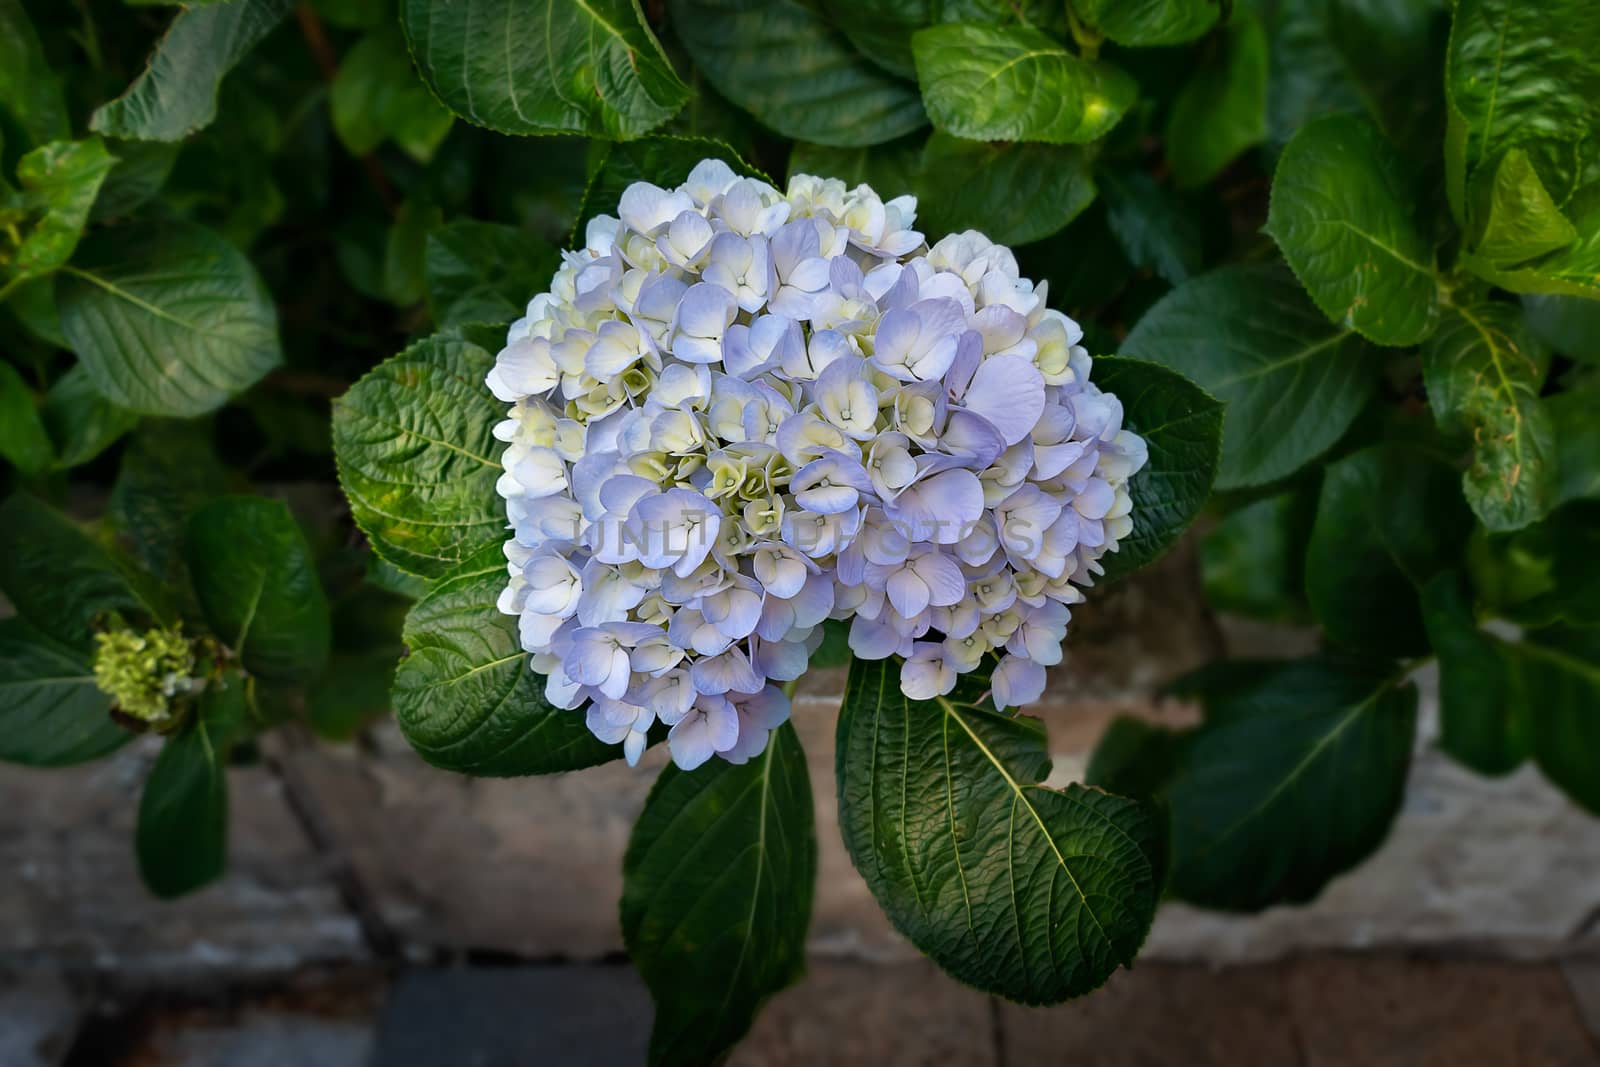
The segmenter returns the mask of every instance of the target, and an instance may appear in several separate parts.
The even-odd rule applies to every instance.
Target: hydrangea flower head
[[[177,629],[154,628],[141,633],[120,627],[96,634],[93,672],[97,688],[113,698],[117,710],[133,719],[159,726],[172,719],[174,698],[196,691],[204,685],[203,679],[195,677],[197,660],[194,645]]]
[[[850,649],[861,658],[902,657],[901,689],[915,700],[949,694],[959,676],[990,660],[996,706],[1027,704],[1042,695],[1045,667],[1059,662],[1071,606],[1132,526],[1128,481],[1147,461],[1145,441],[1123,428],[1120,402],[1094,385],[1080,327],[1046,305],[1046,287],[1021,277],[1012,251],[971,230],[927,245],[910,196],[884,201],[868,186],[796,174],[785,193],[707,159],[675,190],[637,182],[622,195],[617,217],[601,216],[509,333],[486,384],[511,410],[495,432],[507,444],[498,488],[508,507],[510,580],[501,598],[556,707],[586,710],[589,729],[637,761],[653,723],[664,722],[674,762],[689,770],[715,755],[739,763],[759,753],[790,707],[779,684],[800,677],[827,618],[850,619]]]

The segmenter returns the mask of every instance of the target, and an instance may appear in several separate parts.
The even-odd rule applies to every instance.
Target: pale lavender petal
[[[1045,400],[1043,376],[1031,362],[1017,356],[1002,355],[990,358],[980,364],[963,398],[964,406],[984,416],[1000,431],[1008,446],[1030,435],[1044,408]]]

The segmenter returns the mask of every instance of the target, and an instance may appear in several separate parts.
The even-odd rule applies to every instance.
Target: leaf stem
[[[1072,36],[1084,59],[1093,60],[1097,58],[1099,49],[1104,39],[1103,34],[1086,24],[1080,19],[1069,0],[1065,6]]]

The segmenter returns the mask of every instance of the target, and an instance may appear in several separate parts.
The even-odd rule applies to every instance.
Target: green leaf
[[[1600,302],[1600,182],[1580,191],[1566,208],[1565,214],[1573,221],[1578,238],[1567,247],[1519,267],[1498,267],[1481,257],[1463,256],[1464,265],[1489,282],[1517,293],[1574,296]]]
[[[302,679],[315,676],[327,661],[330,645],[329,609],[306,538],[285,504],[256,496],[227,496],[209,503],[188,521],[186,556],[200,603],[215,634],[239,655],[243,666],[253,674],[276,679]]]
[[[1100,172],[1100,182],[1108,209],[1107,222],[1130,263],[1137,267],[1152,271],[1172,285],[1178,285],[1200,271],[1202,264],[1201,234],[1195,216],[1170,192],[1141,171],[1119,171],[1107,169]]]
[[[394,677],[394,709],[403,734],[425,760],[443,769],[484,777],[517,776],[574,770],[610,761],[620,754],[619,746],[603,744],[587,729],[584,711],[556,709],[544,698],[545,679],[529,670],[529,658],[520,645],[517,620],[498,611],[497,600],[507,583],[505,558],[499,541],[488,545],[430,586],[407,617],[404,634],[407,652]]]
[[[1097,192],[1087,153],[1079,147],[1020,143],[997,145],[964,140],[936,131],[926,144],[917,183],[919,227],[934,241],[939,235],[977,228],[999,244],[1018,245],[1040,240],[1063,229],[1093,202]]]
[[[1519,148],[1507,153],[1495,173],[1483,232],[1474,249],[1475,255],[1499,266],[1511,266],[1566,247],[1576,240],[1577,232],[1550,197],[1526,153]]]
[[[1184,377],[1157,364],[1119,357],[1102,357],[1094,360],[1091,378],[1102,390],[1115,394],[1124,409],[1123,427],[1143,437],[1149,449],[1149,462],[1130,482],[1129,489],[1133,502],[1133,531],[1120,540],[1118,551],[1100,560],[1108,576],[1120,577],[1161,557],[1196,517],[1207,500],[1218,468],[1224,422],[1223,405]]]
[[[0,0],[0,109],[10,114],[35,146],[70,137],[70,124],[60,78],[53,73],[44,55],[42,44],[20,0]]]
[[[37,474],[51,467],[55,460],[55,450],[42,422],[32,391],[9,362],[0,361],[0,457],[25,474]]]
[[[8,253],[4,266],[14,279],[36,277],[56,270],[69,260],[79,241],[102,182],[116,161],[97,137],[79,141],[59,141],[39,147],[21,158],[17,166],[17,177],[23,191],[18,199],[21,210],[32,219],[19,245]]]
[[[58,275],[56,296],[64,332],[99,392],[114,405],[142,414],[192,416],[216,409],[281,363],[275,307],[270,293],[247,258],[233,245],[209,230],[188,223],[165,222],[116,228],[95,233],[83,242],[74,261]]]
[[[1528,328],[1538,340],[1558,352],[1576,361],[1600,365],[1600,302],[1572,296],[1530,294],[1522,298]]]
[[[633,830],[623,864],[622,927],[628,954],[650,988],[656,1007],[648,1060],[651,1065],[714,1063],[745,1035],[764,1001],[800,978],[805,969],[805,943],[817,871],[813,802],[806,761],[793,725],[787,722],[772,733],[765,751],[739,766],[718,758],[690,773],[669,765],[660,775]]]
[[[504,541],[505,515],[495,485],[502,472],[498,457],[503,447],[491,433],[506,411],[482,383],[495,358],[477,342],[494,343],[487,328],[466,334],[446,332],[419,342],[373,369],[334,404],[333,439],[341,483],[356,521],[379,554],[401,569],[426,577],[441,576],[485,545]]]
[[[1304,615],[1304,552],[1315,510],[1315,494],[1301,490],[1256,500],[1227,514],[1207,530],[1200,546],[1205,599],[1213,609],[1278,621],[1296,620]]]
[[[513,321],[522,315],[530,298],[548,289],[560,258],[553,248],[515,227],[461,218],[428,233],[425,251],[425,279],[430,314],[438,325]]]
[[[198,618],[199,611],[183,554],[188,521],[205,503],[226,491],[226,474],[212,447],[210,426],[204,423],[163,421],[146,423],[133,437],[123,454],[117,478],[113,486],[108,511],[109,522],[128,543],[135,558],[168,588],[174,590],[186,616]]]
[[[1570,501],[1587,498],[1600,498],[1600,419],[1593,418],[1595,411],[1600,409],[1600,386],[1592,385],[1587,388],[1572,390],[1541,400],[1549,419],[1556,446],[1557,478],[1552,497],[1552,507],[1558,507]]]
[[[1172,892],[1181,899],[1204,907],[1252,912],[1280,903],[1305,903],[1315,898],[1332,878],[1364,861],[1384,839],[1403,798],[1416,722],[1416,688],[1399,684],[1390,667],[1316,658],[1272,663],[1224,665],[1233,670],[1201,680],[1205,722],[1177,739],[1174,776],[1161,794],[1172,810]]]
[[[165,185],[177,161],[181,148],[180,143],[110,139],[107,146],[116,163],[101,186],[90,216],[92,221],[100,221],[127,216],[153,198]]]
[[[1600,767],[1595,759],[1600,750],[1600,718],[1594,711],[1600,704],[1600,629],[1557,626],[1529,634],[1526,640],[1515,646],[1517,669],[1513,676],[1520,690],[1533,755],[1547,777],[1592,814],[1600,814]]]
[[[796,0],[668,0],[667,6],[675,32],[699,71],[719,92],[768,127],[787,137],[833,146],[873,145],[891,140],[926,124],[922,102],[913,86],[889,74],[857,52],[846,38],[809,6]]]
[[[397,26],[387,24],[367,34],[344,56],[329,91],[329,104],[335,133],[352,155],[366,155],[389,139],[418,162],[427,163],[450,130],[454,118],[417,78],[404,38]]]
[[[1040,785],[1050,769],[1043,726],[1037,719],[1001,714],[975,701],[988,683],[980,674],[967,674],[949,697],[912,702],[899,690],[899,661],[853,662],[838,726],[837,769],[841,831],[852,860],[896,928],[955,978],[981,990],[1031,1004],[1053,1003],[1094,990],[1120,965],[1128,966],[1149,929],[1160,890],[1156,873],[1163,847],[1161,822],[1141,803],[1077,785],[1058,791]]]
[[[1134,47],[1146,47],[1181,44],[1201,36],[1215,24],[1223,7],[1217,0],[1075,0],[1073,8],[1079,17],[1118,44]]]
[[[1455,564],[1471,526],[1452,468],[1415,450],[1393,445],[1368,448],[1327,466],[1306,560],[1307,594],[1313,610],[1333,643],[1383,656],[1424,654],[1429,648],[1417,591],[1437,574]]]
[[[1472,464],[1462,479],[1470,506],[1489,530],[1499,532],[1518,529],[1542,518],[1552,505],[1556,468],[1556,445],[1550,418],[1539,396],[1549,358],[1527,330],[1520,311],[1514,304],[1491,302],[1475,306],[1455,305],[1423,350],[1424,379],[1430,405],[1442,428],[1465,430],[1474,442]]]
[[[572,133],[626,140],[650,132],[678,112],[689,96],[633,0],[462,0],[446,4],[428,0],[401,0],[400,17],[421,77],[448,108],[471,123],[513,135]]]
[[[1242,12],[1235,17],[1219,47],[1208,54],[1177,95],[1166,128],[1166,155],[1179,188],[1205,185],[1242,153],[1266,139],[1269,66],[1267,38],[1259,18]]]
[[[77,363],[50,387],[39,413],[54,447],[56,468],[69,469],[96,458],[137,424],[140,416],[116,406],[105,400],[94,387],[85,368]]]
[[[1439,747],[1466,766],[1482,774],[1498,775],[1513,771],[1528,756],[1521,704],[1513,692],[1515,668],[1506,644],[1481,629],[1473,613],[1473,605],[1458,573],[1451,572],[1438,575],[1423,589],[1422,600],[1428,636],[1439,663],[1441,734]]]
[[[153,590],[136,587],[129,568],[65,516],[27,493],[17,492],[0,505],[0,588],[22,619],[72,649],[89,650],[96,620],[111,613],[123,613],[133,618],[162,617],[161,605],[153,602]]]
[[[1564,621],[1580,626],[1600,626],[1600,568],[1595,567],[1595,560],[1600,557],[1600,502],[1585,500],[1566,504],[1538,526],[1529,530],[1527,539],[1513,545],[1525,559],[1531,559],[1543,573],[1544,582],[1537,595],[1517,605],[1509,612],[1518,622],[1541,625]]]
[[[918,31],[913,38],[915,61],[928,116],[936,127],[954,135],[975,140],[1016,140],[1055,143],[1085,143],[1100,139],[1118,123],[1137,97],[1137,85],[1124,71],[1108,63],[1077,58],[1048,35],[1031,28],[949,23]]]
[[[1124,354],[1158,362],[1180,372],[1227,405],[1218,487],[1228,489],[1262,485],[1287,477],[1323,453],[1342,436],[1366,402],[1375,385],[1377,353],[1351,331],[1332,326],[1308,300],[1292,276],[1279,265],[1230,266],[1192,280],[1166,296],[1146,313],[1121,347]]]
[[[1415,345],[1430,333],[1438,320],[1438,285],[1434,275],[1432,249],[1411,215],[1417,198],[1403,172],[1403,165],[1370,121],[1346,116],[1330,116],[1306,124],[1285,149],[1274,178],[1267,228],[1316,303],[1330,320],[1350,327],[1379,344],[1401,346]]]
[[[223,78],[274,28],[293,5],[292,0],[234,0],[228,3],[188,7],[177,15],[155,49],[145,70],[123,95],[94,111],[89,128],[102,134],[137,140],[177,141],[210,124],[216,118],[218,94]]]
[[[382,294],[393,304],[403,307],[420,302],[425,294],[425,259],[427,238],[430,232],[442,223],[442,210],[431,196],[425,193],[410,197],[402,204],[386,236],[382,283]]]
[[[1449,45],[1445,88],[1458,134],[1451,142],[1452,204],[1460,205],[1476,171],[1514,147],[1524,150],[1543,184],[1558,205],[1566,205],[1595,154],[1595,132],[1600,126],[1600,62],[1600,8],[1586,0],[1556,0],[1532,5],[1515,0],[1457,0]]]
[[[830,22],[839,27],[859,52],[891,73],[906,79],[916,78],[911,39],[917,29],[943,22],[1006,23],[1030,24],[1048,32],[1065,33],[1068,29],[1065,5],[1050,0],[910,0],[823,0],[822,7]]]
[[[732,148],[719,141],[697,137],[655,136],[629,142],[606,145],[597,160],[592,176],[585,190],[574,233],[574,244],[582,244],[584,225],[598,214],[615,216],[622,194],[628,186],[638,181],[646,181],[670,189],[684,182],[695,165],[705,159],[721,159],[738,175],[768,180],[761,171],[744,162]]]
[[[95,759],[118,748],[132,736],[110,717],[110,698],[96,687],[88,654],[60,644],[17,618],[0,620],[0,760],[36,767],[66,766]]]
[[[220,688],[214,686],[203,695],[198,708],[181,730],[167,739],[146,781],[139,808],[136,835],[136,848],[141,878],[153,895],[170,900],[199,888],[222,876],[226,867],[228,828],[227,758],[232,736],[247,713],[244,683],[237,681]]]

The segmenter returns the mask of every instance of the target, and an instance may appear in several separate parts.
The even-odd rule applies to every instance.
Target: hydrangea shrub
[[[896,929],[959,981],[1029,1004],[1090,992],[1136,955],[1162,896],[1243,912],[1309,900],[1380,845],[1402,801],[1418,726],[1417,669],[1438,670],[1440,748],[1485,775],[1531,763],[1578,804],[1600,813],[1597,404],[1600,400],[1600,14],[1590,2],[1321,0],[914,4],[637,0],[232,0],[174,8],[0,0],[0,489],[0,758],[40,767],[100,759],[142,732],[153,750],[134,847],[151,890],[178,896],[224,872],[228,763],[280,725],[342,739],[390,709],[415,750],[446,772],[503,776],[571,772],[621,758],[660,772],[624,857],[623,938],[655,998],[654,1063],[712,1063],[743,1036],[763,1001],[802,973],[817,864],[812,789],[835,791],[845,848]],[[1171,547],[1202,511],[1196,585],[1213,609],[1320,628],[1316,656],[1214,663],[1171,686],[1205,713],[1188,731],[1113,723],[1080,782],[1053,788],[1044,727],[1025,707],[1071,677],[1048,673],[1073,647],[1071,620]],[[812,780],[789,696],[806,671],[849,664],[831,784]]]

